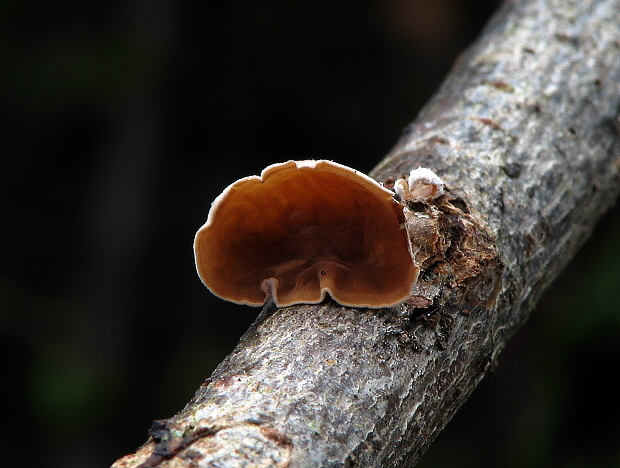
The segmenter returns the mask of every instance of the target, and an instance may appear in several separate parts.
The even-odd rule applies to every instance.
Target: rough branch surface
[[[409,305],[377,310],[345,308],[331,302],[278,309],[267,306],[253,326],[180,414],[152,425],[150,438],[139,451],[116,462],[117,467],[263,466],[267,467],[412,466],[480,381],[508,339],[524,321],[541,293],[586,239],[600,215],[615,201],[620,190],[620,0],[534,0],[507,3],[470,50],[461,58],[441,89],[372,175],[380,181],[398,178],[420,165],[431,168],[445,180],[456,203],[481,225],[496,245],[503,268],[493,262],[483,265],[490,279],[495,272],[499,293],[493,304],[472,303],[456,278],[443,278],[431,308]]]

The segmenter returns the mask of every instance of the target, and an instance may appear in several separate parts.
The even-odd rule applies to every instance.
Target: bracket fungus
[[[393,198],[395,194],[359,171],[325,160],[287,161],[269,166],[258,176],[245,177],[228,186],[213,202],[206,222],[197,232],[194,243],[196,267],[201,280],[217,296],[236,303],[259,306],[271,298],[279,308],[300,303],[320,303],[328,293],[335,301],[346,306],[379,308],[399,304],[409,297],[420,271],[413,261],[404,224],[403,206]]]

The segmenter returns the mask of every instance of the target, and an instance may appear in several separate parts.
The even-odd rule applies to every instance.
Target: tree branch
[[[178,415],[153,424],[148,442],[135,453],[116,462],[115,467],[264,466],[292,467],[329,466],[410,466],[416,462],[493,364],[505,343],[527,317],[539,297],[588,236],[600,215],[615,201],[620,190],[620,0],[579,1],[535,0],[505,3],[476,43],[462,57],[440,90],[371,175],[386,183],[421,165],[432,169],[446,181],[450,195],[438,205],[418,208],[436,212],[447,244],[438,261],[427,266],[413,299],[400,307],[379,310],[346,308],[330,302],[277,309],[268,304],[237,346]]]

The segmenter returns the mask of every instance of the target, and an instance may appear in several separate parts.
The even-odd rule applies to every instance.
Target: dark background
[[[290,159],[327,158],[368,172],[395,143],[402,128],[414,118],[464,48],[473,41],[497,4],[490,0],[398,0],[345,2],[318,0],[149,1],[36,2],[11,0],[0,3],[0,201],[1,232],[0,245],[0,467],[104,467],[144,443],[151,420],[169,417],[179,411],[256,316],[258,309],[228,304],[212,296],[199,282],[193,267],[192,240],[214,197],[236,178],[257,173],[268,164]],[[542,301],[532,318],[501,355],[497,373],[488,376],[423,460],[421,466],[502,467],[608,467],[620,465],[620,409],[618,383],[620,363],[620,211],[616,208],[603,219],[596,233]]]

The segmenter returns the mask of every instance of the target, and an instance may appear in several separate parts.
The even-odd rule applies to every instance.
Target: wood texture
[[[391,152],[371,174],[381,182],[400,177],[419,165],[432,168],[448,183],[452,205],[463,210],[464,218],[483,228],[478,234],[496,245],[501,262],[481,262],[482,277],[497,283],[499,295],[486,302],[472,300],[467,285],[459,280],[459,271],[428,269],[427,283],[439,277],[430,308],[410,304],[379,310],[345,308],[332,302],[276,309],[268,305],[237,346],[178,415],[153,424],[149,441],[134,454],[117,461],[114,467],[262,466],[266,467],[413,466],[493,364],[506,341],[526,319],[540,294],[579,248],[602,213],[615,201],[620,190],[620,0],[581,1],[533,0],[506,3],[474,45],[460,59],[445,83]]]

